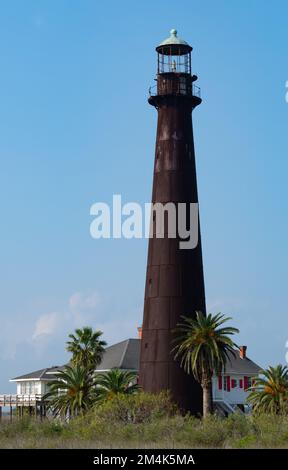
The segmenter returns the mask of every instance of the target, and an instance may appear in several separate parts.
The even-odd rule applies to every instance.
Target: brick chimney
[[[247,346],[240,346],[239,349],[239,355],[241,359],[245,359],[246,357]]]
[[[142,326],[138,327],[137,326],[138,335],[138,339],[140,339],[141,341],[142,337]]]

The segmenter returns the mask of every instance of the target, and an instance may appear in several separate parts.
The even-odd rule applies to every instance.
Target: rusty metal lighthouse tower
[[[197,310],[206,313],[200,229],[198,224],[198,243],[195,249],[179,249],[179,237],[169,238],[166,224],[164,238],[151,237],[149,241],[141,347],[139,383],[145,391],[156,392],[169,389],[173,398],[182,409],[197,413],[202,411],[202,396],[200,387],[193,377],[187,375],[173,358],[171,341],[174,329],[182,316],[194,316]],[[197,75],[192,75],[191,58],[192,47],[177,36],[177,31],[173,29],[169,38],[156,47],[158,64],[155,95],[150,91],[149,103],[157,109],[158,116],[152,199],[152,203],[198,203],[196,172],[192,122],[192,110],[201,103],[200,89],[193,84],[197,79]],[[153,215],[153,232],[155,219]]]

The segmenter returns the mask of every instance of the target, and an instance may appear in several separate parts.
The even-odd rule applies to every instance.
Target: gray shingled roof
[[[126,369],[131,370],[139,370],[140,346],[140,339],[128,339],[121,342],[110,346],[106,348],[103,357],[102,361],[96,370],[100,371],[103,370],[108,370],[114,368]]]
[[[140,352],[140,339],[128,339],[110,346],[105,349],[102,361],[96,370],[98,371],[109,370],[113,368],[118,368],[126,370],[139,370]],[[241,359],[238,351],[235,351],[235,357],[231,354],[229,354],[229,360],[226,365],[225,373],[230,374],[252,374],[257,375],[262,368],[248,358]],[[50,380],[55,378],[54,372],[63,368],[63,367],[53,366],[55,367],[46,368],[17,377],[11,380],[32,379]]]
[[[106,348],[102,361],[96,370],[100,371],[103,370],[108,370],[113,368],[117,368],[129,370],[138,370],[139,366],[140,348],[140,339],[128,339],[126,340]],[[64,366],[53,366],[53,367],[42,369],[23,375],[16,377],[10,380],[16,381],[17,380],[34,379],[51,380],[55,378],[55,373],[59,370],[63,369]]]
[[[229,354],[229,359],[226,364],[225,371],[225,373],[230,374],[253,374],[257,375],[260,371],[262,368],[247,357],[243,359],[241,359],[239,355],[239,351],[235,351],[235,356],[234,358],[232,354]]]
[[[140,339],[129,339],[106,348],[101,364],[97,368],[97,370],[108,370],[113,368],[130,369],[138,371],[139,370],[140,354]],[[248,358],[241,359],[239,355],[239,351],[235,350],[235,357],[231,354],[229,354],[229,359],[226,365],[225,372],[228,374],[258,374],[261,369],[261,367]]]
[[[54,366],[52,366],[54,367],[41,369],[27,374],[16,377],[10,380],[19,380],[28,379],[26,380],[33,379],[52,380],[54,377],[53,372],[57,370],[61,367]]]

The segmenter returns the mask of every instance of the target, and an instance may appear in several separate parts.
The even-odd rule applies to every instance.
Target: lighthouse
[[[163,237],[157,237],[154,216],[151,219],[152,228],[149,240],[141,344],[139,382],[144,391],[157,393],[163,390],[169,390],[173,399],[183,411],[189,411],[196,414],[202,411],[202,395],[200,386],[191,375],[185,373],[171,351],[173,347],[174,331],[182,316],[194,317],[197,310],[206,313],[199,212],[197,212],[197,245],[189,249],[180,249],[179,235],[171,237],[166,223]],[[178,211],[179,203],[198,205],[198,199],[192,117],[192,111],[201,104],[200,89],[194,84],[198,77],[192,73],[191,53],[193,48],[185,41],[179,38],[175,29],[170,31],[170,37],[156,47],[157,57],[157,72],[155,90],[151,88],[148,102],[157,110],[158,116],[152,195],[152,204],[162,204],[173,203]],[[187,209],[187,223],[192,223]]]

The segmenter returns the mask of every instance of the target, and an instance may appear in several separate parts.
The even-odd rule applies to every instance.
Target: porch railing
[[[0,406],[31,406],[42,401],[44,395],[38,394],[0,394]]]

